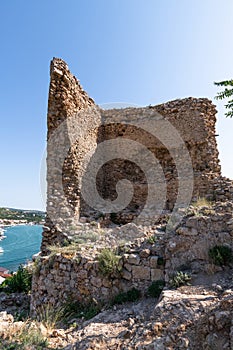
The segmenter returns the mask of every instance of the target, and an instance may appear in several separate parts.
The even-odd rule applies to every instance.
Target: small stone
[[[79,220],[80,223],[86,223],[87,222],[87,218],[85,217],[80,217]]]
[[[194,236],[198,235],[198,231],[194,228],[185,227],[181,227],[177,229],[176,232],[177,234],[181,235],[190,236]]]
[[[231,321],[231,315],[230,311],[217,311],[215,314],[215,322],[218,330],[224,329],[227,325],[230,325]]]
[[[130,318],[129,317],[128,322],[130,327],[134,325],[135,322],[134,319]]]
[[[135,254],[131,254],[128,256],[128,260],[129,264],[139,265],[140,261],[140,259],[139,255]]]
[[[125,269],[123,269],[121,273],[123,278],[127,280],[131,280],[132,275],[131,274],[130,272]]]
[[[127,264],[124,264],[125,269],[129,271],[130,273],[132,270],[132,265],[125,263]]]
[[[153,331],[157,334],[162,330],[163,326],[164,325],[160,322],[155,322],[152,326]]]
[[[150,267],[155,268],[157,267],[158,257],[159,256],[152,256],[150,259]]]
[[[193,217],[189,218],[186,222],[187,223],[185,223],[188,228],[193,228],[197,229],[198,221],[199,218],[197,217]]]
[[[144,249],[141,251],[140,252],[139,254],[141,258],[146,258],[150,256],[150,249]]]
[[[99,278],[95,277],[91,277],[91,280],[90,281],[92,285],[98,288],[102,286],[102,280]]]

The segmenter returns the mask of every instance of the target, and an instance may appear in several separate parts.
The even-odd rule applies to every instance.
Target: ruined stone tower
[[[204,98],[197,99],[193,98],[180,99],[156,106],[103,110],[98,107],[82,88],[78,80],[70,72],[67,65],[63,60],[55,58],[51,61],[50,74],[50,82],[48,108],[48,138],[47,161],[47,219],[43,234],[42,252],[45,252],[48,245],[58,243],[64,238],[64,234],[69,234],[69,229],[81,216],[93,219],[101,215],[101,211],[91,207],[90,203],[86,203],[82,195],[82,181],[89,160],[94,156],[97,146],[104,141],[117,139],[124,140],[131,140],[143,145],[157,159],[166,180],[165,199],[164,209],[171,210],[174,206],[178,195],[179,179],[175,158],[179,159],[179,153],[172,141],[170,148],[161,141],[159,134],[155,135],[152,129],[159,125],[161,118],[168,122],[180,136],[189,154],[192,166],[193,185],[192,198],[203,197],[214,197],[214,181],[221,175],[215,136],[216,109],[212,102]],[[148,193],[148,186],[144,172],[138,165],[122,156],[106,162],[96,177],[96,185],[99,195],[106,200],[111,201],[117,198],[116,185],[118,181],[127,178],[133,185],[133,196],[128,206],[119,212],[113,212],[114,218],[123,223],[130,221],[139,214],[145,204]],[[182,170],[185,183],[185,163]],[[188,181],[184,188],[190,190]],[[142,129],[140,125],[148,125]]]

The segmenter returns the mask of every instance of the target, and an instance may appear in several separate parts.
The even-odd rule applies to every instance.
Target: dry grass
[[[192,205],[193,207],[198,208],[206,207],[211,208],[213,204],[205,198],[203,197],[199,197],[196,202],[193,202]]]
[[[41,332],[40,328],[39,323],[29,320],[25,322],[18,322],[10,324],[5,329],[1,331],[0,344],[0,348],[4,350],[12,349],[16,350],[20,350],[37,349],[37,350],[48,349],[47,345],[48,345],[46,337]]]
[[[44,325],[44,326],[47,330],[49,332],[54,329],[57,324],[62,318],[64,314],[64,307],[60,307],[54,308],[54,305],[50,304],[52,303],[47,303],[37,308],[37,320]]]
[[[48,246],[49,251],[51,256],[58,254],[64,254],[68,256],[66,257],[72,257],[76,255],[76,254],[80,249],[79,245],[76,243],[72,243],[66,246],[62,246],[54,245]]]

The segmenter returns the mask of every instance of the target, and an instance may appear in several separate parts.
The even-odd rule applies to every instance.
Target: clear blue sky
[[[1,123],[0,136],[1,161],[0,182],[0,206],[7,206],[34,209],[40,209],[44,206],[40,193],[40,168],[46,140],[46,118],[49,77],[49,62],[54,57],[60,57],[66,60],[71,70],[80,80],[84,88],[97,103],[120,102],[132,103],[140,105],[157,104],[170,100],[189,96],[214,98],[217,89],[212,82],[233,77],[233,0],[227,0],[142,0],[55,0],[42,0],[38,1],[26,0],[9,0],[0,2],[1,63],[0,68]],[[232,161],[233,139],[232,134],[233,120],[224,118],[223,104],[218,103],[219,115],[218,127],[220,156],[224,175],[233,178],[233,165]]]

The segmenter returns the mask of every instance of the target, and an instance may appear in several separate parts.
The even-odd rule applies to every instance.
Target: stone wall
[[[169,130],[167,131],[168,135],[168,147],[163,144],[159,138],[160,134],[160,129],[157,133],[158,137],[153,136],[156,134],[149,128],[160,124],[159,116],[163,116],[178,131],[188,150],[191,158],[194,178],[194,186],[193,197],[203,197],[210,193],[213,188],[211,184],[212,179],[220,176],[220,169],[215,134],[216,110],[214,105],[207,99],[186,98],[186,99],[173,101],[157,106],[151,106],[143,108],[134,108],[118,109],[101,111],[103,126],[104,139],[111,139],[122,138],[133,140],[143,145],[154,154],[162,167],[165,176],[167,189],[167,197],[165,209],[172,209],[177,198],[180,176],[178,177],[175,161],[172,156],[171,151],[178,151],[180,146],[172,144],[173,140],[169,144]],[[115,160],[105,165],[104,180],[104,197],[113,200],[116,196],[115,186],[119,179],[126,178],[132,181],[134,185],[134,197],[128,208],[124,211],[130,213],[140,212],[147,198],[147,184],[144,173],[135,165],[122,159],[119,160]],[[186,175],[185,168],[181,177]],[[156,117],[158,119],[157,123],[153,124]],[[130,124],[138,124],[139,128]],[[150,133],[145,129],[151,130]]]
[[[165,198],[164,209],[171,210],[177,199],[180,177],[178,178],[176,159],[172,156],[180,152],[179,147],[169,142],[169,132],[166,146],[161,142],[159,132],[154,137],[155,132],[160,126],[161,118],[169,122],[180,135],[188,151],[191,158],[194,180],[193,198],[204,197],[213,197],[216,178],[221,178],[220,168],[215,136],[216,109],[212,102],[207,99],[188,98],[169,102],[161,105],[141,108],[131,108],[107,110],[100,110],[82,88],[78,80],[72,74],[63,60],[55,58],[51,63],[48,109],[47,191],[47,219],[43,234],[42,251],[46,253],[46,247],[50,244],[61,242],[66,234],[69,234],[70,228],[78,222],[80,217],[89,217],[90,221],[96,218],[96,210],[90,207],[83,199],[81,194],[83,174],[88,163],[87,154],[94,155],[98,144],[106,140],[132,140],[146,147],[156,158],[160,165],[165,178],[166,194]],[[121,211],[114,213],[118,223],[126,223],[138,216],[145,204],[148,194],[148,185],[145,175],[138,165],[130,161],[126,157],[128,149],[124,149],[122,158],[110,161],[103,166],[96,179],[98,192],[105,200],[113,200],[117,198],[116,183],[123,178],[130,180],[133,185],[134,193],[131,202]],[[188,181],[183,193],[190,191],[190,185]],[[183,179],[186,175],[186,165],[183,163]],[[131,154],[136,150],[132,149]]]
[[[47,219],[43,234],[42,251],[46,251],[46,246],[61,241],[64,233],[73,225],[73,221],[79,218],[80,206],[80,194],[81,180],[84,165],[82,161],[85,155],[91,150],[95,149],[97,140],[98,128],[100,121],[100,115],[93,101],[82,88],[78,80],[70,72],[65,62],[59,59],[52,59],[50,70],[50,82],[48,106],[48,130],[47,153]],[[81,131],[79,138],[76,138],[76,130],[73,130],[73,125],[78,123]],[[85,123],[85,130],[83,127]]]
[[[229,247],[233,250],[233,218],[232,214],[233,206],[232,200],[224,203],[218,202],[211,206],[204,207],[199,209],[192,207],[189,211],[188,215],[184,218],[182,223],[179,228],[168,237],[165,251],[166,267],[166,281],[168,282],[174,273],[174,271],[187,271],[192,273],[193,279],[201,275],[208,275],[210,276],[219,271],[224,270],[219,266],[214,265],[208,255],[209,249],[214,247],[216,245],[225,245]]]
[[[54,251],[47,256],[37,257],[35,271],[33,279],[33,285],[31,303],[31,312],[36,314],[36,309],[42,305],[49,304],[55,307],[66,303],[67,300],[79,301],[82,305],[94,299],[98,302],[109,302],[122,291],[127,291],[133,288],[140,290],[142,295],[147,293],[147,290],[153,281],[164,280],[164,247],[157,237],[157,241],[149,241],[142,229],[133,224],[128,224],[120,228],[116,228],[114,232],[107,231],[103,233],[93,227],[89,227],[92,233],[96,230],[96,234],[100,240],[93,244],[88,243],[78,246],[71,251],[69,246],[61,248]],[[119,259],[117,270],[109,275],[104,275],[99,268],[99,264],[98,257],[106,246],[117,255]],[[126,244],[116,245],[128,235],[141,236],[133,242]],[[109,237],[114,238],[114,242],[109,240]],[[101,236],[103,241],[105,236],[106,240],[101,242]],[[82,236],[80,232],[78,236]]]
[[[192,284],[201,284],[211,280],[216,273],[231,271],[229,266],[220,266],[213,264],[208,251],[216,245],[225,245],[233,250],[233,218],[232,214],[233,206],[232,201],[226,202],[217,202],[213,204],[204,204],[199,207],[191,206],[176,230],[171,232],[164,232],[164,224],[150,227],[138,226],[132,223],[103,229],[93,223],[79,224],[76,234],[79,240],[77,245],[69,245],[62,247],[54,247],[49,255],[37,257],[33,279],[33,284],[31,300],[31,312],[35,315],[37,309],[44,305],[49,304],[55,307],[64,304],[69,300],[77,301],[83,304],[93,301],[107,303],[111,302],[115,296],[122,292],[135,288],[141,291],[142,295],[147,295],[148,288],[154,281],[163,280],[169,285],[176,272],[180,271],[190,274]],[[119,270],[104,277],[100,270],[98,257],[106,247],[115,252],[119,257]],[[79,239],[86,239],[82,244]]]
[[[148,107],[101,110],[83,90],[78,81],[70,72],[65,62],[59,59],[54,59],[51,63],[48,114],[47,190],[47,217],[43,233],[42,252],[37,261],[33,281],[31,304],[32,314],[43,304],[49,303],[55,306],[66,301],[70,297],[81,302],[94,298],[98,301],[109,301],[121,291],[126,291],[134,287],[145,293],[148,287],[153,281],[164,279],[168,282],[176,270],[190,269],[193,274],[209,273],[213,266],[209,260],[208,249],[216,244],[226,244],[232,247],[232,216],[233,182],[221,176],[215,134],[216,110],[212,102],[207,99],[188,98],[169,102],[161,105]],[[87,167],[95,158],[99,145],[110,140],[119,140],[113,149],[121,152],[122,156],[114,157],[106,163],[96,175],[96,186],[99,193],[105,200],[112,201],[117,198],[116,186],[119,180],[128,179],[133,185],[133,197],[127,206],[121,211],[103,215],[100,209],[92,208],[91,203],[86,203],[82,197],[83,183]],[[210,208],[203,208],[199,211],[191,207],[187,215],[187,206],[180,205],[176,210],[176,214],[180,219],[179,227],[167,232],[166,225],[179,195],[180,180],[184,182],[183,193],[185,199],[190,191],[190,180],[193,176],[194,186],[189,199],[196,200],[200,197],[211,199],[215,204]],[[161,216],[131,223],[145,208],[149,191],[154,186],[166,194]],[[104,277],[99,270],[98,256],[105,247],[115,251],[120,257],[119,263],[120,271]],[[148,184],[145,173],[138,164],[132,161],[133,157],[142,161],[148,168],[160,177]],[[192,173],[191,178],[183,159],[184,151],[189,154]],[[157,159],[157,167],[151,160],[136,144],[141,145]],[[179,135],[181,141],[174,143],[174,134]],[[161,205],[155,195],[152,205]],[[165,191],[161,178],[161,173],[165,183]],[[177,162],[182,172],[178,173]],[[125,141],[133,143],[128,147]]]

